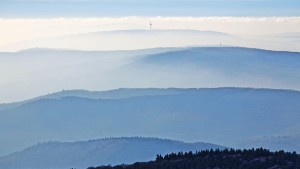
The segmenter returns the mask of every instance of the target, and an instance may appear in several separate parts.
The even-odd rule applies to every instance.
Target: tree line
[[[210,150],[206,150],[194,152],[183,152],[173,153],[167,154],[163,156],[159,154],[155,157],[157,158],[153,161],[147,162],[137,162],[133,164],[129,165],[121,164],[123,165],[109,166],[111,165],[106,166],[90,167],[87,169],[300,169],[300,156],[296,152],[292,152],[278,151],[272,152],[266,149],[259,148],[257,149],[246,149],[242,150],[238,149]]]

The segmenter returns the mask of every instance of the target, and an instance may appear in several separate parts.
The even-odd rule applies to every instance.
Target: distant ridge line
[[[143,48],[139,49],[119,50],[78,50],[66,48],[43,48],[36,47],[38,48],[32,48],[24,49],[16,51],[10,52],[0,51],[0,55],[1,53],[8,54],[14,53],[29,52],[36,52],[51,51],[56,52],[54,51],[59,51],[78,52],[92,52],[90,53],[96,52],[94,53],[101,52],[105,53],[116,52],[136,51],[142,51],[158,49],[170,49],[182,51],[190,49],[205,48],[233,48],[242,49],[257,50],[264,51],[279,52],[296,53],[300,53],[300,52],[293,51],[277,50],[273,50],[261,48],[256,48],[240,46],[234,46],[223,44],[221,45],[223,46],[215,45],[207,45],[191,46],[171,47],[163,47]],[[174,52],[171,50],[170,51],[166,51],[162,53],[169,52]]]
[[[92,139],[76,141],[56,141],[52,140],[44,142],[41,142],[31,146],[34,146],[43,144],[54,143],[75,143],[92,142],[102,141],[111,140],[120,140],[124,139],[129,140],[135,139],[148,140],[153,140],[168,141],[172,141],[191,144],[203,143],[208,144],[212,144],[214,143],[202,142],[187,142],[179,140],[165,138],[155,137],[136,136],[121,136],[119,137],[108,137]]]
[[[299,90],[291,89],[268,88],[262,88],[242,87],[211,87],[191,88],[180,88],[170,87],[168,88],[119,88],[107,90],[96,90],[76,89],[66,89],[68,90],[63,89],[63,90],[51,93],[46,94],[28,99],[20,101],[7,103],[2,103],[2,105],[15,104],[15,103],[28,102],[43,99],[44,97],[58,95],[63,93],[74,92],[78,92],[95,93],[114,92],[116,92],[124,90],[130,91],[131,90],[141,90],[139,91],[146,90],[162,90],[160,91],[167,90],[172,90],[187,91],[196,90],[194,91],[207,90],[249,90],[270,91],[291,92],[300,93],[300,91]],[[64,96],[61,98],[67,97],[71,97],[69,96]],[[81,98],[86,98],[84,97],[78,97]],[[1,107],[1,103],[0,105]]]

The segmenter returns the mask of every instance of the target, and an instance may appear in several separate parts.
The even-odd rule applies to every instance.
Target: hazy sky
[[[100,18],[50,18],[4,19],[0,19],[0,51],[7,51],[8,47],[14,51],[20,50],[15,43],[21,42],[28,44],[26,41],[42,38],[53,38],[67,35],[102,31],[121,30],[144,29],[149,29],[149,22],[152,22],[154,30],[158,30],[179,29],[223,32],[234,35],[261,36],[280,36],[285,35],[288,33],[295,33],[291,40],[299,42],[300,17],[102,17]],[[32,48],[38,46],[31,46]]]
[[[132,29],[148,29],[150,21],[153,21],[153,29],[187,29],[207,31],[215,31],[238,35],[264,35],[300,32],[300,0],[192,0],[0,0],[0,52],[7,45],[11,45],[17,42],[41,38],[55,37],[72,34],[84,33],[102,31]]]
[[[122,16],[300,16],[300,0],[219,0],[0,0],[0,17],[11,17],[15,18],[34,17],[92,17],[115,16],[113,17]]]

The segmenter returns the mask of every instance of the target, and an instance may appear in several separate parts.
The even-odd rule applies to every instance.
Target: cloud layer
[[[0,50],[5,51],[7,45],[13,44],[17,42],[33,40],[43,38],[53,38],[68,35],[103,31],[124,30],[149,29],[149,23],[152,22],[154,30],[171,30],[176,29],[210,31],[214,31],[226,33],[234,35],[245,35],[253,37],[260,36],[275,35],[290,33],[295,33],[300,32],[300,17],[115,17],[104,17],[100,18],[54,18],[48,19],[44,18],[36,19],[0,19]],[[16,48],[15,50],[20,50]]]

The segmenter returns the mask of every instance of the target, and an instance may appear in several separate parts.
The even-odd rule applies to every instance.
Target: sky
[[[300,16],[300,0],[217,0],[0,0],[0,16],[3,17],[15,18],[38,17],[109,17],[132,16]]]

